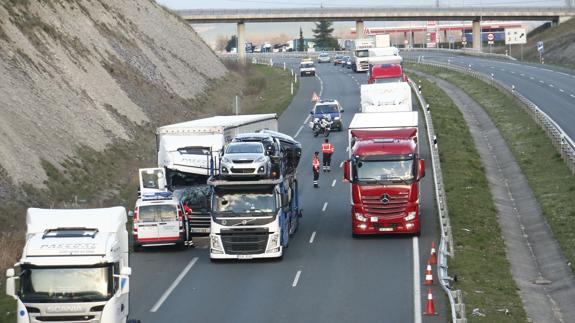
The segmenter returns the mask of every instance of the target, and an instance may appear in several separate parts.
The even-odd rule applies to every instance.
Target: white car
[[[330,63],[331,61],[331,56],[329,54],[325,53],[321,53],[318,57],[318,63]]]
[[[266,150],[264,146],[261,142],[231,142],[226,148],[220,163],[220,174],[225,177],[239,177],[254,176],[254,175],[265,178],[269,176],[271,169],[271,162],[270,157],[266,154]]]
[[[310,75],[311,76],[315,76],[315,66],[312,60],[305,60],[300,62],[300,76]]]

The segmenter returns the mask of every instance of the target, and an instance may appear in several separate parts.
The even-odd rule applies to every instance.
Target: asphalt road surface
[[[331,173],[321,173],[319,190],[312,187],[311,157],[314,151],[319,151],[324,137],[314,138],[306,122],[312,107],[311,96],[314,91],[324,99],[336,98],[345,109],[344,120],[346,128],[359,106],[359,84],[366,83],[366,76],[331,64],[317,64],[317,77],[299,77],[300,88],[292,103],[280,118],[280,131],[293,136],[303,144],[303,154],[298,171],[298,175],[303,213],[299,230],[290,240],[289,248],[285,250],[283,260],[261,261],[256,260],[211,263],[209,259],[208,242],[206,238],[195,239],[197,248],[180,251],[164,248],[150,249],[130,256],[133,273],[131,281],[131,317],[141,319],[144,323],[179,322],[260,322],[264,323],[275,322],[390,322],[446,322],[449,315],[446,305],[446,298],[438,284],[432,287],[438,316],[422,316],[427,297],[427,288],[423,288],[424,272],[432,241],[438,242],[438,221],[435,206],[429,151],[424,126],[420,126],[421,155],[428,162],[426,176],[422,182],[422,233],[419,238],[395,236],[358,239],[352,239],[348,184],[342,181],[341,163],[347,158],[347,131],[334,132],[328,137],[335,147]],[[288,67],[297,67],[298,61],[288,61]],[[422,116],[419,125],[425,125]]]
[[[514,85],[516,90],[534,103],[543,111],[549,115],[567,134],[571,138],[575,140],[575,96],[575,75],[573,71],[557,67],[502,59],[491,59],[479,57],[449,54],[445,52],[414,51],[412,52],[401,52],[402,56],[413,58],[424,55],[424,60],[442,62],[470,68],[476,71],[489,75],[493,74],[495,78],[503,82],[509,86]]]

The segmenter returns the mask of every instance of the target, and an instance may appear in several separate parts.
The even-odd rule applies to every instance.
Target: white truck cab
[[[131,271],[128,261],[128,233],[126,229],[127,214],[123,207],[95,209],[44,209],[30,208],[27,212],[27,224],[26,243],[20,260],[14,267],[7,270],[6,294],[17,300],[17,323],[58,322],[121,323],[140,321],[127,320],[129,309],[129,278]]]
[[[300,63],[300,76],[307,76],[305,75],[315,76],[316,71],[315,66],[313,60],[309,59],[305,59],[307,60],[302,60]]]

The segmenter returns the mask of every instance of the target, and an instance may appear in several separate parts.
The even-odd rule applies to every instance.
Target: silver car
[[[266,151],[264,145],[260,142],[231,142],[226,148],[220,164],[220,175],[227,177],[242,177],[251,176],[268,177],[271,169],[271,162],[270,157],[266,155]]]

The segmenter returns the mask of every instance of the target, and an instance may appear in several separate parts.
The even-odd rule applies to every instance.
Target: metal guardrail
[[[437,52],[453,54],[462,55],[474,56],[492,58],[505,59],[514,60],[518,60],[511,56],[503,54],[491,53],[484,53],[479,50],[471,49],[455,49],[433,48],[420,48],[414,47],[407,49],[402,49],[401,52],[403,53],[407,53],[419,51]]]
[[[448,297],[451,310],[451,319],[453,323],[463,323],[467,322],[465,315],[465,306],[463,302],[462,294],[461,290],[452,290],[450,285],[452,278],[448,276],[448,257],[454,257],[454,246],[444,186],[439,154],[439,150],[436,136],[429,107],[422,95],[419,85],[410,79],[409,82],[419,101],[422,109],[424,113],[431,155],[434,181],[435,187],[437,207],[439,215],[441,239],[437,253],[438,257],[437,275],[441,286]]]
[[[466,74],[483,81],[502,91],[511,95],[520,102],[523,108],[546,133],[572,173],[575,174],[575,141],[567,135],[563,129],[550,117],[535,104],[517,91],[513,84],[511,87],[496,78],[492,74],[491,76],[463,67],[454,65],[435,62],[426,62],[423,57],[419,57],[416,61],[417,63],[427,65],[459,72]]]
[[[295,51],[291,52],[277,52],[255,53],[246,53],[246,59],[250,61],[253,59],[274,59],[278,60],[287,59],[293,59],[312,58],[316,59],[320,53],[328,53],[331,55],[350,55],[351,52],[347,51],[329,51],[307,52],[300,52]],[[237,52],[232,54],[220,54],[219,57],[223,59],[236,60],[239,58]]]

